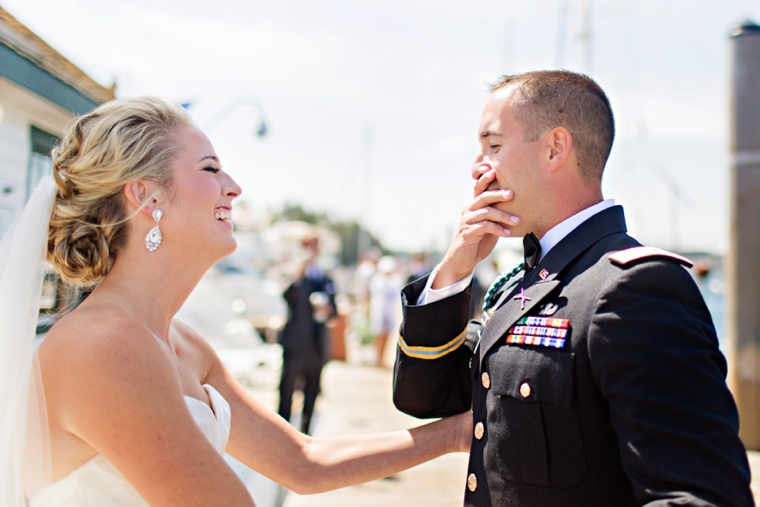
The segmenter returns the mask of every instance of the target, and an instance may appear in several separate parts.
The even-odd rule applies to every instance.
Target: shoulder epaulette
[[[645,259],[649,259],[660,258],[673,260],[689,268],[693,267],[693,263],[687,258],[680,255],[657,248],[641,246],[642,247],[634,247],[612,253],[608,257],[611,262],[620,266],[624,266],[633,262]]]

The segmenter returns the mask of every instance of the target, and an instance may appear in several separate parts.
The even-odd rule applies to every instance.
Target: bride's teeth
[[[226,221],[231,220],[231,212],[228,210],[215,210],[214,214],[214,218],[218,220],[221,220]]]

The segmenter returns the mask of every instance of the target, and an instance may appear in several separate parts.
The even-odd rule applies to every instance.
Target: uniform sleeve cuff
[[[473,277],[472,273],[463,279],[449,286],[439,289],[433,289],[432,285],[440,267],[440,263],[433,271],[428,278],[425,288],[420,295],[417,302],[417,305],[424,305],[436,302],[462,292],[470,285]]]

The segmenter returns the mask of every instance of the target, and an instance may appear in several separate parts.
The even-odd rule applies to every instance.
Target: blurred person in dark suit
[[[315,403],[320,390],[321,369],[330,357],[330,347],[329,334],[326,323],[337,314],[335,302],[335,288],[332,280],[316,263],[319,253],[319,244],[317,236],[309,235],[301,241],[306,253],[306,258],[296,276],[296,280],[290,284],[283,294],[288,306],[288,318],[280,337],[280,342],[283,349],[283,364],[279,390],[280,397],[278,414],[289,421],[291,415],[293,394],[296,387],[302,386],[303,394],[303,405],[300,428],[303,433],[309,434]]]

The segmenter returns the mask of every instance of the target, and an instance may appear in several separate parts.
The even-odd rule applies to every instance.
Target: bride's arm
[[[407,430],[375,434],[364,434],[317,438],[307,436],[297,431],[289,424],[246,392],[223,366],[210,346],[207,351],[213,364],[207,379],[230,403],[232,415],[231,435],[226,451],[248,466],[297,493],[317,493],[384,477],[419,464],[449,452],[468,452],[471,439],[472,417],[470,412]]]
[[[184,399],[180,377],[171,358],[171,352],[143,327],[128,319],[113,319],[103,315],[84,316],[80,311],[78,316],[70,315],[67,322],[49,334],[39,352],[49,410],[53,452],[58,477],[81,465],[96,453],[103,454],[151,506],[219,506],[252,507],[254,503],[244,485],[209,442],[191,416]]]

